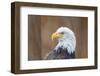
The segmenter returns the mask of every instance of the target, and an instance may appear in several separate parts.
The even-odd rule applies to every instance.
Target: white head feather
[[[76,39],[73,31],[70,29],[66,27],[61,27],[55,32],[59,33],[63,33],[63,37],[59,38],[58,39],[58,43],[55,49],[60,48],[58,47],[63,47],[61,48],[66,49],[67,47],[68,53],[73,53],[75,51],[76,43]]]

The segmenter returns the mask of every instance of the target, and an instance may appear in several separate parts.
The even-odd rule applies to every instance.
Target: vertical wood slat
[[[29,58],[28,56],[29,60],[38,60],[39,59],[40,61],[41,57],[41,28],[40,30],[41,26],[40,22],[41,24],[40,17],[39,16],[35,16],[29,15],[28,18],[28,26],[29,24],[28,29],[28,51],[29,49],[28,54]]]

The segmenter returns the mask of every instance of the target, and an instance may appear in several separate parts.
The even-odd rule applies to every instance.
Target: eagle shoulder
[[[59,59],[70,59],[75,58],[75,52],[71,53],[72,54],[68,53],[67,49],[58,48],[57,50],[53,50],[47,54],[49,55],[46,56],[46,60]]]

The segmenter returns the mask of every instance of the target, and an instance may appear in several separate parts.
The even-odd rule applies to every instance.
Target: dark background
[[[86,17],[70,17],[64,16],[66,17],[60,16],[45,16],[33,15],[29,15],[28,18],[28,60],[39,60],[44,59],[46,55],[47,55],[49,51],[53,51],[52,50],[56,45],[57,44],[56,41],[52,41],[50,37],[52,33],[54,33],[59,27],[64,26],[69,28],[75,33],[76,39],[76,47],[75,54],[76,58],[87,58],[88,56],[88,48],[87,50],[88,44],[87,46],[88,42],[87,44],[88,40],[87,42],[88,38],[88,22],[87,24],[88,20],[87,22],[88,18]]]

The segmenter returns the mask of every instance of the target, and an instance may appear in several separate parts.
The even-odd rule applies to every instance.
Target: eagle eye
[[[64,34],[64,32],[59,33],[62,34]]]

